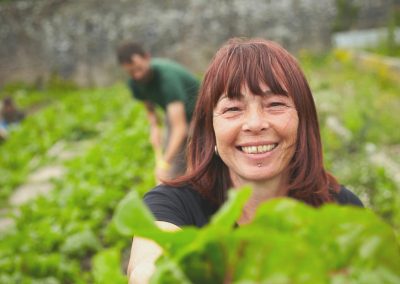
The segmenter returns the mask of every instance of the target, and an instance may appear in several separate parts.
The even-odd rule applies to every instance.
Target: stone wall
[[[17,0],[6,2],[0,5],[0,86],[10,81],[21,80],[33,82],[46,79],[52,74],[57,74],[66,79],[70,79],[81,85],[107,85],[124,76],[116,64],[115,49],[119,42],[133,39],[144,43],[154,56],[165,56],[177,60],[195,72],[203,72],[209,60],[219,46],[232,36],[261,37],[276,40],[293,52],[301,49],[324,50],[330,47],[331,26],[336,14],[335,0],[263,0],[218,0],[165,0],[161,1],[137,0],[84,0],[43,0],[29,1]],[[376,9],[376,3],[379,2],[379,13],[386,15],[389,0],[366,1]],[[365,11],[360,15],[369,15]]]

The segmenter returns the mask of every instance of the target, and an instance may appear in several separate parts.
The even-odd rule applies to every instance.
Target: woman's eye
[[[267,106],[270,107],[286,107],[287,105],[285,103],[281,102],[272,102]]]
[[[240,108],[238,107],[229,107],[224,109],[224,113],[229,112],[235,112],[240,111]]]

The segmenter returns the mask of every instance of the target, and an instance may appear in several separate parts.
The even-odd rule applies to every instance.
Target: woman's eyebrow
[[[273,92],[269,89],[262,91],[260,95],[265,96],[274,96],[272,95],[285,96],[286,98],[287,94],[277,94]],[[219,99],[218,99],[217,103],[225,99],[230,99],[227,93],[223,93]],[[239,100],[244,98],[246,97],[245,94],[241,92],[239,95],[240,96]]]
[[[218,103],[223,100],[225,99],[230,100],[232,99],[230,98],[229,97],[225,92],[218,100],[217,103]],[[245,96],[241,93],[238,95],[240,96],[239,100],[243,99]]]
[[[261,95],[266,96],[277,96],[288,97],[288,95],[285,91],[285,93],[275,93],[270,90],[267,90],[261,93],[263,94]]]

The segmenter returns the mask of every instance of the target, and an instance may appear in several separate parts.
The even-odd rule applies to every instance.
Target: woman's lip
[[[238,144],[237,147],[244,147],[259,146],[275,144],[279,144],[276,142],[264,141],[262,142],[250,142]]]
[[[276,144],[270,144],[268,145],[269,147],[263,145],[255,146],[241,147],[237,147],[237,150],[246,155],[253,157],[260,157],[267,156],[271,153],[278,147],[278,143],[274,143]]]
[[[276,147],[272,150],[267,152],[261,153],[247,153],[243,151],[239,148],[238,149],[239,152],[247,159],[257,162],[257,163],[260,162],[265,161],[263,160],[274,154],[277,147]]]

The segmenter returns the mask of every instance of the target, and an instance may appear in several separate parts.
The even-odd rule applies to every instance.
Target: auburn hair
[[[214,56],[205,74],[199,93],[191,124],[191,134],[188,141],[187,156],[187,170],[184,175],[174,180],[166,181],[166,185],[177,186],[190,185],[206,198],[219,206],[226,200],[227,190],[233,186],[227,167],[214,150],[216,144],[213,126],[213,111],[221,95],[225,93],[230,97],[239,97],[241,87],[246,84],[253,94],[262,94],[260,82],[265,83],[273,93],[291,96],[297,110],[299,122],[298,127],[295,152],[289,164],[289,175],[288,196],[314,206],[333,201],[333,194],[339,192],[339,186],[335,178],[324,169],[322,147],[318,120],[315,105],[309,85],[295,58],[278,44],[274,42],[262,39],[239,39],[235,38],[228,41]]]

